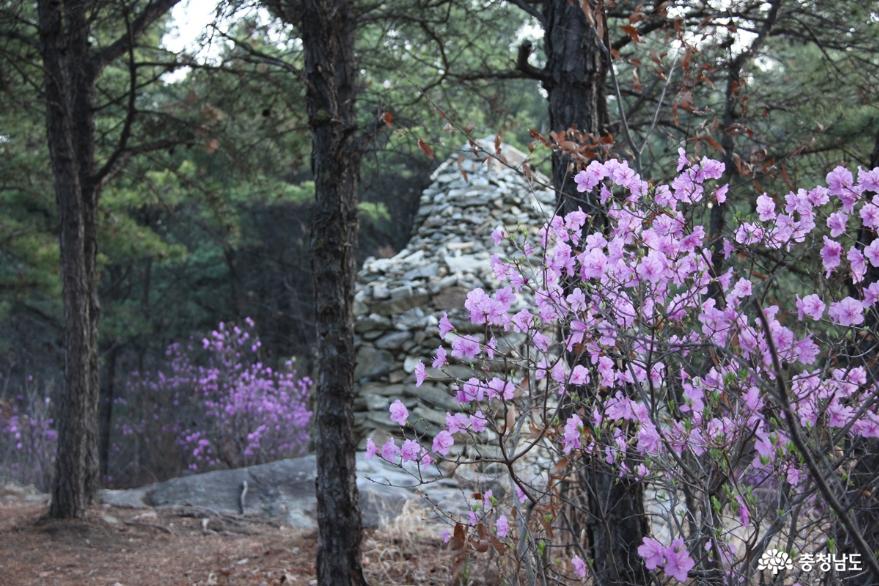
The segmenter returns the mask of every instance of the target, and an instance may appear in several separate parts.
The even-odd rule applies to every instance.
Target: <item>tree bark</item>
[[[605,85],[607,69],[606,60],[601,51],[603,40],[593,24],[588,21],[580,3],[566,0],[546,0],[544,7],[544,42],[547,62],[543,72],[543,85],[548,93],[550,129],[557,132],[578,131],[597,135],[604,131],[608,122]],[[602,212],[596,201],[577,193],[573,177],[576,172],[569,156],[556,150],[552,157],[552,181],[557,194],[557,202],[564,213],[582,206],[587,213],[600,216]],[[606,27],[602,11],[595,9],[592,14]]]
[[[606,45],[607,26],[601,2],[592,2],[587,10],[583,3],[564,0],[545,0],[543,16],[547,62],[542,83],[548,92],[550,129],[557,132],[578,131],[597,136],[605,132],[608,122],[607,101],[605,88],[608,64]],[[584,533],[592,570],[599,584],[647,584],[649,580],[636,550],[649,530],[643,504],[643,487],[640,482],[620,479],[616,473],[598,459],[581,463],[576,481],[566,486],[567,498],[572,505],[570,522],[574,540]],[[580,207],[589,215],[588,229],[593,230],[604,225],[604,212],[594,195],[577,193],[573,177],[576,171],[569,156],[557,150],[552,155],[552,177],[560,213],[564,214]]]
[[[98,354],[98,325],[99,315],[97,255],[97,213],[100,185],[125,149],[135,111],[132,95],[126,127],[103,169],[98,171],[96,165],[95,110],[96,82],[102,68],[127,51],[132,58],[134,39],[180,0],[157,0],[150,2],[136,18],[127,22],[126,33],[102,49],[93,52],[90,24],[98,3],[88,0],[37,0],[40,51],[43,62],[47,137],[60,226],[59,234],[65,330],[65,380],[59,403],[58,426],[58,448],[49,514],[56,518],[83,517],[99,486],[98,430],[99,375]],[[130,63],[132,81],[135,67]]]
[[[94,169],[94,123],[93,106],[95,73],[89,62],[89,30],[83,1],[62,3],[56,0],[39,0],[38,7],[46,100],[46,127],[60,227],[60,244],[65,330],[65,382],[59,405],[58,428],[58,447],[49,516],[60,518],[82,517],[98,487],[97,427],[98,374],[97,364],[97,322],[98,318],[96,258],[96,215],[97,194],[92,180]]]
[[[312,223],[311,245],[318,339],[318,373],[316,407],[317,502],[319,533],[317,560],[318,583],[326,586],[365,584],[360,559],[362,529],[355,470],[355,445],[353,437],[353,415],[355,354],[352,305],[353,301],[358,226],[357,193],[360,154],[355,144],[355,94],[354,31],[351,1],[347,0],[306,0],[300,4],[301,31],[305,55],[306,99],[309,123],[312,133],[312,160],[316,202]]]

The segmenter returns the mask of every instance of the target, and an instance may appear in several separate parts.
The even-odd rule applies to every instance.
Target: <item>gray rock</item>
[[[447,311],[453,309],[463,307],[468,290],[463,287],[454,286],[443,289],[433,296],[433,302],[437,308]]]
[[[486,270],[487,264],[485,261],[473,255],[463,255],[459,256],[447,256],[443,259],[447,265],[450,272],[458,274],[465,272],[478,272]]]
[[[414,268],[406,272],[403,276],[404,280],[410,281],[421,278],[430,278],[438,275],[439,271],[439,265],[436,263],[430,263],[430,264]]]
[[[402,347],[405,343],[411,339],[411,334],[408,332],[392,332],[382,336],[375,341],[375,346],[381,349],[397,349]]]
[[[244,502],[244,514],[276,519],[296,528],[310,530],[316,529],[315,459],[312,455],[239,469],[222,470],[187,476],[130,490],[113,491],[104,490],[99,493],[102,503],[125,507],[166,507],[203,509],[207,513],[239,515],[243,486],[247,486]],[[386,525],[400,514],[406,502],[423,500],[415,488],[413,478],[404,471],[389,465],[376,458],[368,461],[359,453],[357,459],[358,486],[364,526],[373,528]],[[438,498],[450,498],[449,488],[438,484],[436,491]],[[439,471],[427,470],[428,475],[435,477]]]
[[[388,351],[375,348],[369,345],[362,345],[357,354],[355,372],[354,376],[356,380],[375,377],[390,372],[395,362],[393,355]]]

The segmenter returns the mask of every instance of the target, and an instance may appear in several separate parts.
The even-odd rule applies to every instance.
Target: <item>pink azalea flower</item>
[[[757,199],[756,211],[760,220],[765,222],[774,220],[776,216],[775,207],[775,201],[765,193],[760,196]]]
[[[869,260],[870,264],[874,267],[879,267],[879,238],[872,241],[869,245],[864,248],[864,256]]]
[[[563,450],[566,455],[570,453],[573,449],[577,449],[581,447],[580,439],[581,435],[582,421],[578,415],[572,414],[567,420],[564,430],[564,441]]]
[[[498,226],[492,231],[491,236],[493,241],[496,246],[500,245],[503,240],[506,236],[506,234],[502,226]]]
[[[442,429],[433,440],[433,451],[434,451],[444,456],[447,455],[450,449],[454,444],[454,437],[447,431]]]
[[[673,577],[680,582],[685,582],[688,576],[689,571],[695,566],[695,562],[690,556],[682,539],[678,538],[673,541],[670,547],[666,549],[666,562],[664,566],[664,572],[668,575]]]
[[[507,518],[504,514],[498,516],[496,523],[497,538],[502,539],[507,538],[509,531],[509,524]]]
[[[847,296],[841,301],[831,304],[828,314],[831,319],[837,324],[843,326],[854,326],[862,324],[864,322],[862,302]]]
[[[665,564],[666,558],[666,549],[658,540],[648,537],[644,537],[642,543],[637,550],[640,557],[644,560],[645,566],[648,570],[653,570]]]
[[[831,214],[827,219],[826,224],[830,231],[830,235],[835,238],[840,236],[846,232],[847,226],[848,215],[843,212],[839,211]]]
[[[573,369],[571,373],[570,382],[573,385],[584,385],[588,383],[590,379],[588,369],[581,365],[576,365]]]
[[[798,319],[802,320],[803,316],[807,316],[816,321],[820,320],[823,315],[826,306],[817,294],[810,294],[801,300],[797,298],[796,304],[798,312]]]
[[[436,351],[434,360],[431,366],[435,369],[439,369],[443,367],[447,364],[447,352],[443,346],[439,346]]]
[[[686,154],[686,150],[682,147],[679,147],[678,152],[677,168],[677,172],[681,172],[683,169],[689,165],[689,161]]]
[[[389,412],[391,420],[401,426],[405,426],[407,420],[409,415],[408,409],[406,407],[400,400],[396,400],[389,406]]]
[[[438,327],[441,339],[445,339],[446,335],[454,329],[446,313],[444,312],[439,321],[439,325]]]
[[[415,367],[414,371],[414,375],[416,380],[416,387],[420,387],[426,379],[426,370],[423,362],[419,361]]]
[[[837,242],[832,240],[826,236],[823,236],[824,244],[821,249],[820,254],[825,272],[825,276],[830,276],[839,265],[841,260],[842,250],[842,245]]]
[[[417,441],[408,439],[403,442],[401,450],[402,460],[404,462],[416,460],[421,449]]]
[[[400,454],[400,450],[396,444],[395,440],[392,438],[388,438],[388,440],[383,444],[381,452],[382,458],[388,461],[394,462],[398,458]]]
[[[587,568],[585,561],[577,555],[574,555],[571,560],[575,575],[579,578],[582,579],[586,578]]]

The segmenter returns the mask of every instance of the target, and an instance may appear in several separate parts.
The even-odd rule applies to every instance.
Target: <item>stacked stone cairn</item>
[[[395,398],[403,401],[410,413],[408,427],[428,442],[444,427],[446,413],[460,411],[453,392],[454,381],[475,376],[467,365],[451,363],[440,371],[429,368],[434,354],[441,342],[437,328],[439,316],[446,311],[457,332],[481,338],[482,326],[471,326],[464,304],[467,292],[480,287],[490,294],[497,286],[490,265],[491,254],[509,257],[515,251],[507,239],[498,248],[491,239],[492,230],[502,225],[509,234],[525,232],[534,236],[554,213],[554,193],[546,188],[550,181],[534,172],[527,176],[522,170],[528,156],[508,145],[501,148],[499,161],[493,141],[486,139],[462,148],[434,171],[431,184],[422,194],[411,238],[407,246],[392,258],[368,258],[358,275],[354,309],[357,353],[355,423],[361,445],[369,434],[399,433],[399,427],[389,419],[388,406]],[[524,341],[523,334],[511,333],[497,338],[499,350],[518,348]],[[417,388],[412,373],[420,360],[428,367],[428,380]]]

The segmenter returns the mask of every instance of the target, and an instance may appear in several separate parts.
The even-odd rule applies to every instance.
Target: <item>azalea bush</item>
[[[51,483],[55,452],[57,448],[57,434],[53,417],[51,395],[33,375],[28,374],[7,393],[6,399],[0,398],[0,480],[11,480],[15,482],[34,486],[40,490],[47,491]]]
[[[122,475],[137,475],[140,469],[150,470],[155,477],[167,477],[183,469],[199,471],[223,467],[236,468],[301,454],[307,447],[311,415],[309,404],[312,380],[298,373],[294,360],[287,360],[277,370],[265,363],[261,356],[261,345],[253,321],[248,318],[240,325],[220,323],[216,329],[199,341],[188,344],[173,344],[167,348],[164,366],[152,372],[136,373],[131,377],[124,396],[117,401],[116,438],[113,457],[119,464],[110,467]],[[132,471],[124,472],[125,463],[130,463]]]
[[[601,469],[645,495],[645,530],[636,558],[657,583],[744,584],[758,575],[761,555],[772,548],[805,555],[839,554],[858,556],[860,570],[826,575],[832,582],[879,568],[853,512],[861,497],[871,498],[878,472],[862,464],[876,453],[879,424],[876,350],[879,250],[879,169],[850,171],[840,166],[827,175],[826,184],[777,196],[757,195],[748,210],[739,210],[727,232],[712,235],[708,225],[712,207],[728,205],[723,163],[706,158],[691,160],[681,150],[676,177],[669,183],[647,183],[624,160],[594,161],[576,175],[577,191],[601,205],[551,217],[535,243],[511,225],[495,230],[494,240],[512,239],[519,253],[491,260],[498,286],[493,291],[473,290],[466,296],[467,325],[441,317],[437,353],[415,368],[415,385],[429,378],[448,382],[459,409],[446,415],[446,426],[432,438],[419,437],[410,427],[407,405],[395,399],[388,409],[406,439],[368,442],[367,453],[403,467],[425,483],[438,480],[441,471],[469,469],[482,485],[465,504],[466,512],[445,511],[452,522],[445,536],[462,555],[495,551],[509,574],[530,584],[588,581],[596,562],[575,519],[591,515],[583,500],[571,497],[587,475]],[[469,366],[472,377],[454,378],[448,365]],[[526,337],[523,346],[498,344],[513,333]],[[788,575],[807,583],[804,567],[790,569]]]

